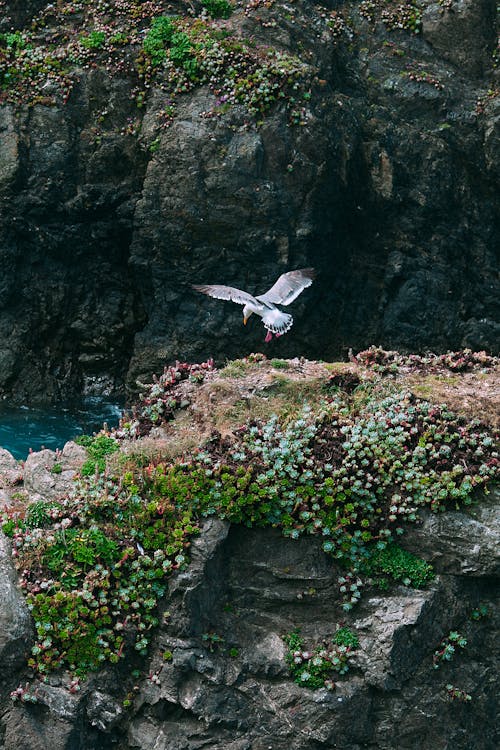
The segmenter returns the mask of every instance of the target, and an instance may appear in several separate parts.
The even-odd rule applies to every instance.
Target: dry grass
[[[415,395],[435,403],[444,403],[453,411],[468,417],[478,419],[482,422],[494,428],[500,428],[500,368],[492,368],[482,372],[478,372],[409,375],[407,379],[407,385]]]
[[[222,370],[209,373],[201,385],[185,381],[182,385],[184,395],[190,406],[177,412],[174,420],[161,429],[156,429],[151,437],[134,442],[125,448],[122,469],[127,461],[144,464],[152,460],[174,460],[190,454],[215,430],[226,436],[250,420],[266,421],[275,413],[283,423],[295,418],[307,403],[315,411],[332,391],[324,388],[330,379],[335,376],[335,382],[352,384],[344,396],[352,413],[359,412],[371,400],[407,388],[417,396],[435,403],[444,403],[454,412],[479,419],[494,428],[500,426],[500,385],[499,370],[493,368],[480,372],[454,373],[447,371],[401,373],[382,377],[353,362],[326,363],[295,359],[254,362],[239,360],[230,363]]]

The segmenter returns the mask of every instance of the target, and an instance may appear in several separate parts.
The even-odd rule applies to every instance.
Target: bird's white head
[[[245,305],[243,309],[243,320],[245,326],[249,318],[253,311],[248,305]]]

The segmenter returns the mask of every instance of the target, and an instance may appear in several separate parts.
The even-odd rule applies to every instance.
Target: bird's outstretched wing
[[[288,272],[281,275],[272,287],[267,292],[262,295],[257,296],[257,299],[274,304],[288,305],[296,299],[304,289],[310,286],[316,275],[314,268],[307,268]]]
[[[192,285],[192,288],[214,298],[218,299],[231,301],[241,305],[244,305],[250,302],[259,305],[255,297],[244,291],[229,286],[221,285]]]

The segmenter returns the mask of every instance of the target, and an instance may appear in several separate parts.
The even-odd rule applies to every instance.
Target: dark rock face
[[[497,351],[499,337],[498,234],[499,105],[491,57],[496,37],[496,0],[454,0],[449,10],[436,3],[422,1],[422,34],[388,30],[379,18],[367,19],[356,1],[331,4],[353,31],[350,35],[316,34],[322,11],[307,3],[296,5],[293,25],[280,5],[259,8],[260,25],[239,11],[232,16],[246,35],[300,55],[317,70],[303,126],[289,127],[284,112],[278,108],[256,129],[241,106],[213,119],[202,115],[213,106],[214,96],[205,88],[179,98],[178,113],[171,127],[158,133],[156,116],[165,95],[154,89],[139,114],[130,96],[131,82],[94,67],[81,72],[67,104],[56,109],[41,104],[15,112],[11,104],[0,107],[0,392],[21,400],[117,391],[177,358],[236,357],[263,348],[264,330],[255,318],[243,329],[237,306],[201,297],[189,288],[191,283],[227,283],[262,294],[285,269],[314,265],[319,271],[318,281],[293,304],[295,323],[291,333],[268,346],[272,356],[330,357],[374,343],[411,350],[469,347]],[[41,4],[3,3],[15,26],[26,24]],[[140,137],[127,132],[128,118],[141,116]]]
[[[171,579],[168,603],[149,658],[124,706],[122,690],[134,666],[126,664],[121,677],[107,670],[92,677],[76,695],[68,692],[54,675],[47,683],[32,683],[36,704],[9,701],[7,691],[23,684],[22,673],[1,672],[0,685],[4,697],[0,721],[0,747],[10,750],[17,747],[66,749],[118,747],[122,750],[192,750],[208,746],[216,750],[318,750],[322,748],[412,750],[428,747],[487,750],[496,749],[495,728],[497,610],[494,559],[498,562],[498,515],[494,514],[495,493],[487,505],[479,507],[474,521],[464,514],[444,513],[439,519],[439,528],[425,523],[403,540],[406,546],[432,559],[438,576],[429,589],[417,591],[400,586],[384,596],[369,592],[348,615],[342,609],[337,579],[342,572],[323,551],[317,538],[285,539],[275,530],[232,527],[220,520],[208,520],[192,547],[190,568]],[[339,625],[348,624],[359,637],[360,646],[347,674],[338,679],[335,690],[309,690],[292,682],[286,666],[283,636],[298,627],[309,645],[331,637]],[[452,629],[467,638],[466,647],[438,669],[433,668],[433,653]],[[450,699],[447,684],[471,694],[471,702]],[[475,621],[470,614],[480,605],[487,608],[487,615]],[[491,550],[486,568],[482,549]]]
[[[43,0],[1,0],[0,7],[1,14],[0,19],[0,29],[8,31],[13,28],[19,28],[31,21],[34,16],[48,4]]]
[[[5,272],[1,280],[0,325],[1,334],[0,369],[0,388],[4,391],[14,390],[18,398],[58,398],[80,392],[110,392],[123,386],[124,365],[129,355],[135,331],[143,317],[128,270],[128,249],[135,197],[142,182],[144,159],[135,141],[118,135],[97,149],[91,129],[87,127],[93,107],[116,102],[120,120],[126,116],[126,93],[117,82],[110,87],[97,72],[82,81],[76,106],[59,109],[36,107],[24,113],[16,120],[9,108],[2,108],[2,130],[6,135],[7,148],[1,166],[3,202],[0,261]]]

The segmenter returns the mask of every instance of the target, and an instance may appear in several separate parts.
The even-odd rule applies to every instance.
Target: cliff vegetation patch
[[[154,425],[169,424],[183,402],[182,387],[203,390],[204,381],[215,377],[212,364],[192,365],[177,363],[147,387],[131,418],[114,433],[87,440],[93,471],[81,477],[67,497],[30,506],[16,504],[3,514],[3,531],[10,537],[21,583],[34,619],[37,637],[30,659],[32,671],[42,676],[64,667],[79,679],[107,662],[116,663],[128,653],[144,656],[160,619],[169,576],[189,563],[190,541],[204,518],[212,516],[248,526],[273,526],[293,540],[308,534],[321,540],[322,548],[339,566],[337,606],[348,613],[361,598],[363,587],[372,584],[387,586],[392,581],[423,588],[433,579],[431,566],[398,546],[406,525],[416,522],[421,508],[436,512],[470,505],[476,491],[498,476],[499,461],[495,433],[483,426],[386,383],[386,376],[341,390],[338,378],[325,377],[315,406],[303,404],[299,413],[248,421],[224,436],[214,431],[203,444],[179,454],[161,450],[143,457],[137,435],[146,434]],[[312,648],[310,659],[296,637],[290,651],[301,651],[296,678],[312,687],[331,679],[331,671],[344,672],[356,639],[344,634],[342,642]],[[108,449],[131,439],[132,449],[102,466]],[[258,369],[267,363],[256,356],[246,366]],[[178,440],[174,424],[171,438]]]
[[[247,24],[260,23],[254,17],[255,5],[232,4],[226,0],[203,0],[202,4],[153,2],[141,3],[136,0],[90,3],[83,0],[75,3],[63,2],[47,6],[33,21],[30,27],[0,34],[0,101],[21,105],[52,105],[66,103],[84,70],[100,68],[112,76],[129,78],[132,97],[141,108],[154,87],[164,93],[164,105],[158,112],[159,126],[168,126],[174,117],[177,97],[201,86],[207,86],[215,96],[214,106],[205,116],[213,116],[233,105],[242,105],[255,120],[260,121],[274,105],[281,102],[288,113],[290,123],[303,123],[305,104],[310,97],[310,88],[314,70],[310,64],[280,47],[259,43],[252,33],[243,34],[231,20],[233,11],[247,19]],[[328,31],[327,18],[321,18],[322,27]]]

